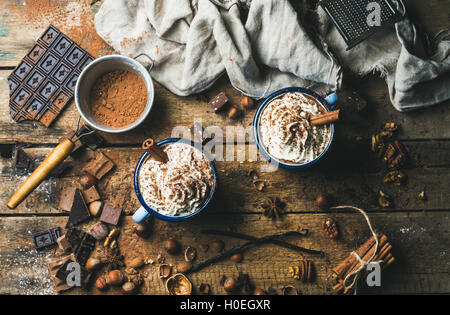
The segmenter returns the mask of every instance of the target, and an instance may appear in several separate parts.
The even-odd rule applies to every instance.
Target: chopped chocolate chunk
[[[33,162],[33,158],[32,158],[21,148],[17,150],[15,167],[18,169],[24,169],[28,170],[30,169]]]
[[[68,241],[73,249],[75,250],[78,246],[82,240],[84,236],[85,232],[79,229],[72,227],[71,227],[67,229],[65,236]]]
[[[55,245],[57,243],[57,239],[61,236],[61,231],[59,227],[56,227],[51,229],[35,233],[32,236],[34,243],[36,249],[39,250]]]
[[[97,152],[94,159],[89,162],[83,169],[86,172],[94,176],[99,180],[100,180],[109,172],[113,169],[115,165],[107,156],[100,152]]]
[[[55,277],[56,277],[61,280],[66,281],[67,277],[72,271],[73,270],[68,269],[68,265],[71,263],[75,262],[75,260],[71,260],[69,257],[57,271],[55,275]]]
[[[83,195],[85,199],[85,202],[89,204],[90,203],[94,201],[100,200],[101,198],[95,186],[91,186],[91,187],[83,191]]]
[[[221,92],[211,100],[208,104],[210,106],[211,106],[215,113],[221,110],[225,104],[227,104],[229,100],[225,94],[226,93]]]
[[[119,221],[122,210],[121,208],[106,204],[103,209],[100,217],[100,221],[113,225],[117,225]]]
[[[83,49],[53,26],[50,25],[8,77],[10,89],[10,100],[9,104],[11,117],[17,122],[28,120],[38,121],[47,127],[54,121],[73,98],[76,83],[81,72],[94,58]]]
[[[85,221],[90,218],[90,213],[86,204],[83,196],[81,191],[78,189],[76,189],[72,205],[69,216],[69,219],[66,226],[75,225]]]
[[[73,258],[71,255],[57,271],[55,275],[55,277],[64,282],[67,284],[67,279],[70,274],[74,271],[74,269],[69,267],[69,264],[74,262],[76,261],[71,259]],[[80,268],[80,285],[81,289],[85,290],[86,291],[88,290],[92,279],[92,272],[91,272],[84,267],[82,265]]]
[[[71,245],[68,240],[67,241],[66,235],[61,235],[57,240],[58,245],[60,249],[64,252],[65,252],[71,249]]]
[[[77,135],[80,136],[80,140],[82,144],[88,146],[90,149],[95,151],[98,147],[99,146],[105,142],[105,139],[101,136],[96,131],[92,133],[88,134],[88,133],[92,131],[90,128],[85,125],[83,125],[78,132]]]
[[[85,266],[86,263],[91,253],[95,248],[95,244],[96,240],[93,236],[87,233],[83,232],[83,237],[79,245],[74,251],[76,259],[80,264],[80,265]]]
[[[6,159],[10,159],[13,157],[14,145],[15,144],[0,144],[0,155],[1,157]]]

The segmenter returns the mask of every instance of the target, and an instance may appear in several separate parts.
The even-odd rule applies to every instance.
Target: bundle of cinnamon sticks
[[[351,294],[350,290],[346,289],[344,285],[344,280],[347,275],[359,269],[361,264],[353,254],[350,254],[346,259],[333,269],[332,277],[336,279],[337,283],[333,286],[333,290],[337,293],[342,294]],[[374,262],[380,262],[381,268],[384,269],[394,262],[395,260],[391,253],[392,246],[388,241],[386,235],[382,234],[377,234],[378,239],[379,241],[378,248],[374,257],[371,261]],[[372,256],[376,248],[376,243],[375,239],[372,235],[362,246],[355,251],[363,261],[368,261]],[[349,278],[346,285],[348,285],[352,282]]]

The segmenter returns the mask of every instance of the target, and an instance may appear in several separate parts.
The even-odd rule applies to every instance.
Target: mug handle
[[[145,53],[141,53],[136,56],[132,58],[136,60],[138,60],[136,59],[142,56],[146,57],[149,61],[150,63],[147,69],[149,73],[153,68],[154,67],[154,63],[153,59],[150,56]]]
[[[133,219],[135,223],[139,223],[151,216],[149,212],[143,207],[142,206],[133,214],[132,219]]]
[[[329,95],[325,97],[326,102],[330,105],[332,105],[338,100],[338,96],[337,93],[333,93],[329,94]]]

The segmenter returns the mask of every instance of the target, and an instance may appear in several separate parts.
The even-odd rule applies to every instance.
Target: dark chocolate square
[[[29,114],[31,117],[31,119],[35,118],[45,106],[44,103],[37,98],[33,98],[28,104],[26,108],[25,107],[25,112]]]
[[[10,78],[9,76],[8,81],[10,92],[10,96],[12,96],[16,90],[16,89],[19,85],[20,84],[11,77]]]
[[[34,69],[30,74],[26,80],[26,82],[27,86],[31,88],[33,90],[37,90],[40,85],[45,79],[45,74],[44,74],[40,72],[36,69]]]
[[[57,85],[52,82],[48,80],[45,82],[44,82],[38,93],[42,97],[46,100],[50,100],[52,96],[53,96],[57,89]]]
[[[79,75],[76,73],[72,73],[69,78],[66,82],[64,86],[71,92],[73,93],[75,89],[76,85]]]
[[[15,75],[21,80],[22,80],[25,78],[32,68],[32,66],[27,63],[28,62],[22,61],[21,65],[20,63],[19,65],[13,73]]]
[[[53,79],[60,84],[62,84],[67,78],[70,74],[72,70],[69,66],[62,62],[61,62],[55,69],[51,75],[52,80]]]
[[[59,227],[55,228],[35,233],[32,236],[36,250],[40,250],[56,244],[56,240],[61,236],[60,228]]]
[[[85,52],[78,47],[76,46],[74,46],[69,53],[65,58],[65,60],[71,64],[74,67],[82,60],[85,54]]]
[[[54,48],[52,50],[61,57],[71,48],[73,42],[65,36],[63,35],[61,35],[52,48]]]
[[[46,51],[45,48],[44,48],[38,44],[35,44],[35,45],[32,49],[27,56],[30,61],[35,64],[39,61],[40,58],[44,55]]]
[[[38,41],[42,42],[44,45],[49,46],[57,39],[60,33],[54,26],[50,25]]]
[[[30,93],[26,88],[23,87],[17,94],[15,98],[14,97],[14,102],[19,106],[23,106],[27,101],[31,95],[31,91]]]
[[[215,112],[217,112],[221,110],[225,104],[227,104],[229,100],[225,94],[226,93],[221,92],[216,96],[208,103]]]
[[[91,56],[87,54],[79,65],[78,68],[81,71],[90,63],[95,59]]]
[[[38,65],[39,69],[43,70],[46,74],[48,74],[57,66],[59,59],[54,54],[50,53],[47,54],[47,55],[43,57],[43,59]]]

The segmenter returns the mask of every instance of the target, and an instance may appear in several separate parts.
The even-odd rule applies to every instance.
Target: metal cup
[[[153,66],[153,61],[147,54],[140,54],[134,58],[130,58],[122,55],[107,55],[94,60],[83,70],[77,82],[75,92],[75,100],[78,111],[84,120],[92,127],[98,130],[109,133],[121,133],[129,131],[140,125],[147,117],[151,110],[154,100],[154,87],[152,79],[149,73]],[[134,72],[142,78],[146,86],[147,92],[147,102],[146,106],[138,119],[132,123],[121,128],[115,128],[102,124],[93,117],[90,101],[91,91],[96,81],[102,76],[107,73],[116,70],[122,70]],[[140,63],[136,59],[141,56],[149,58],[150,64],[147,69]]]

